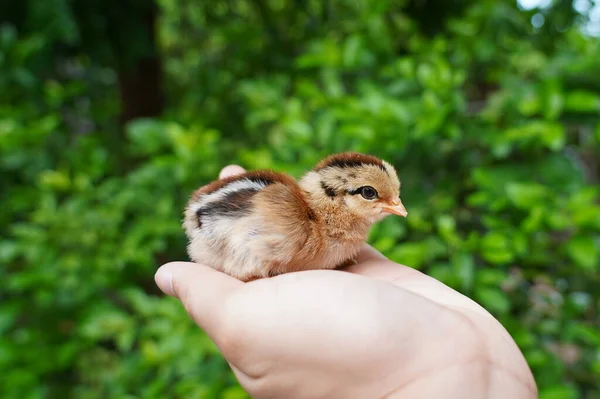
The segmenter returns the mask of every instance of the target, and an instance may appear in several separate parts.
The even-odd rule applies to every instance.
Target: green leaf
[[[13,44],[18,40],[18,33],[16,27],[11,24],[2,24],[0,27],[0,47],[8,47]]]
[[[549,148],[555,151],[564,148],[566,138],[564,126],[560,125],[548,125],[546,129],[544,129],[540,135],[543,141],[547,146]]]
[[[531,233],[541,229],[544,219],[544,214],[546,210],[543,206],[534,206],[531,210],[529,215],[521,224],[523,231]]]
[[[0,306],[0,333],[4,336],[9,329],[13,326],[15,322],[18,317],[20,311],[22,311],[21,307],[16,304]]]
[[[19,245],[16,241],[8,240],[3,239],[0,243],[0,263],[4,264],[8,264],[10,262],[15,259],[18,254],[19,250]]]
[[[526,256],[528,248],[527,236],[524,232],[516,231],[512,236],[512,246],[516,255],[521,256]]]
[[[452,256],[452,267],[454,272],[460,281],[461,287],[464,290],[470,290],[473,286],[474,279],[475,273],[475,264],[472,255],[467,253],[458,253]]]
[[[40,173],[39,178],[40,185],[47,188],[58,191],[66,191],[70,189],[72,183],[69,175],[65,171],[47,170]]]
[[[482,256],[487,261],[496,264],[503,264],[510,263],[514,258],[510,240],[505,236],[499,233],[492,232],[487,234],[482,238],[480,246]]]
[[[587,344],[595,347],[600,348],[600,332],[597,328],[590,326],[584,324],[580,322],[574,322],[569,324],[565,333],[566,336],[570,339],[577,340]]]
[[[384,236],[374,241],[372,245],[378,250],[383,253],[385,253],[395,247],[397,244],[396,240],[392,237]]]
[[[563,385],[552,385],[551,386],[541,389],[539,399],[578,399],[579,397],[578,393],[576,389],[572,387]]]
[[[233,386],[235,387],[231,387],[224,390],[221,397],[224,399],[250,399],[250,397],[242,387],[238,386]]]
[[[590,236],[584,236],[580,235],[572,238],[566,243],[567,252],[573,261],[581,268],[590,271],[598,269],[599,258],[600,254],[599,246],[596,239]]]
[[[456,275],[454,275],[453,270],[449,264],[441,263],[442,264],[437,263],[428,267],[427,272],[429,276],[451,287],[455,288],[458,283],[457,280],[458,280]]]
[[[596,93],[591,92],[587,91],[574,91],[567,94],[565,102],[565,108],[570,111],[579,112],[600,112],[600,96]]]
[[[477,271],[477,285],[488,286],[498,286],[508,278],[505,271],[498,269],[487,268]]]
[[[418,242],[410,242],[398,244],[397,248],[390,251],[390,259],[407,266],[419,269],[427,262],[431,261],[446,253],[446,247],[440,240],[434,237],[429,237],[428,239]]]
[[[356,66],[359,62],[360,53],[362,50],[363,45],[361,36],[357,35],[353,35],[345,41],[343,51],[342,62],[345,67],[352,67]]]
[[[408,242],[399,244],[397,248],[390,253],[390,258],[394,261],[419,270],[423,265],[427,257],[427,250],[426,245],[422,242]]]
[[[434,69],[430,64],[422,63],[417,68],[417,76],[420,82],[424,87],[435,88],[436,84],[436,74]]]
[[[130,122],[126,127],[127,135],[132,142],[135,150],[145,155],[154,154],[167,146],[169,142],[169,137],[164,125],[161,122],[151,119],[140,118]]]
[[[521,125],[507,129],[504,133],[503,139],[512,142],[526,142],[528,141],[534,144],[541,141],[543,143],[549,148],[555,151],[562,148],[564,146],[565,138],[565,129],[563,125],[556,122],[545,121],[541,120],[533,120]]]
[[[556,119],[560,116],[563,106],[563,96],[561,90],[560,83],[557,79],[554,79],[544,82],[543,88],[544,104],[544,115],[546,118],[551,120]]]
[[[539,112],[541,107],[541,103],[538,95],[534,91],[530,91],[521,99],[518,105],[518,108],[521,113],[526,116],[530,116],[534,115]]]
[[[311,139],[312,135],[312,127],[306,122],[302,120],[295,119],[288,122],[284,125],[286,130],[288,131],[290,137],[296,140],[300,140],[302,142],[307,142]]]
[[[547,97],[546,102],[547,102],[545,110],[545,115],[547,119],[555,119],[559,117],[561,113],[563,104],[563,98],[559,92],[553,92]]]
[[[478,299],[483,307],[492,312],[496,312],[502,314],[507,313],[510,309],[511,305],[506,293],[505,293],[499,289],[490,287],[480,287],[475,290],[475,294]]]
[[[548,195],[548,191],[545,187],[535,183],[520,183],[512,182],[505,185],[506,193],[511,202],[521,209],[531,209],[544,204]]]
[[[452,245],[456,245],[460,242],[460,238],[456,232],[456,223],[453,217],[449,215],[442,215],[437,219],[437,224],[440,236],[447,242]]]
[[[128,317],[127,314],[118,310],[109,308],[101,309],[99,308],[79,326],[79,330],[82,336],[95,340],[98,340],[108,338],[118,338],[119,335],[128,333],[133,327],[134,320]],[[129,339],[125,339],[124,344],[129,341]]]

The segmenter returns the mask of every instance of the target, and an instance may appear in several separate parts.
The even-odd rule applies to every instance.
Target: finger
[[[245,169],[238,165],[228,165],[222,169],[219,175],[219,179],[222,179],[227,177],[234,176],[240,174],[245,173]]]
[[[198,325],[215,341],[218,337],[218,333],[220,318],[220,312],[225,301],[237,290],[244,286],[242,282],[228,275],[218,271],[210,267],[195,263],[187,262],[171,262],[160,267],[155,275],[155,281],[159,288],[166,294],[178,298],[182,303],[186,310]]]

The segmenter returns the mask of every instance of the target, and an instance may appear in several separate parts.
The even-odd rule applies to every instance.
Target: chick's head
[[[407,217],[407,212],[400,198],[400,188],[401,184],[395,169],[390,163],[372,156],[353,152],[330,155],[315,166],[308,181],[313,191],[319,192],[323,201],[333,201],[346,210],[371,222],[376,222],[391,214]]]

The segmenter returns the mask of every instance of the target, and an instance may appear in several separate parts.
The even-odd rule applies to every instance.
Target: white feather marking
[[[241,216],[236,218],[225,218],[205,213],[202,217],[202,227],[194,229],[190,246],[191,251],[201,257],[198,261],[208,264],[224,272],[237,277],[259,276],[267,277],[268,270],[263,267],[266,258],[269,258],[269,251],[265,249],[263,221],[252,215]],[[198,209],[216,201],[223,200],[227,195],[241,190],[250,189],[260,190],[267,186],[266,182],[254,181],[243,179],[234,182],[210,194],[202,195],[196,203],[190,205],[190,210],[195,213]],[[285,236],[275,237],[279,240],[285,240]]]
[[[259,190],[267,186],[267,184],[263,182],[252,181],[248,179],[242,179],[233,182],[209,194],[201,195],[198,201],[194,203],[190,206],[191,210],[195,213],[201,208],[212,202],[215,202],[221,200],[229,194],[247,189],[254,189]]]

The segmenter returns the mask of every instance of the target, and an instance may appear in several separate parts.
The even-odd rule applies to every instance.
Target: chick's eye
[[[361,188],[361,195],[366,199],[370,200],[376,198],[378,194],[377,195],[377,191],[374,188],[369,186],[366,186]]]

